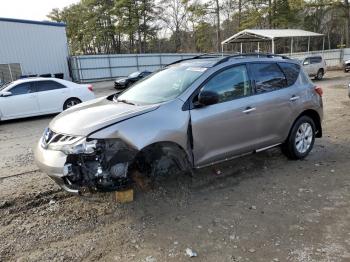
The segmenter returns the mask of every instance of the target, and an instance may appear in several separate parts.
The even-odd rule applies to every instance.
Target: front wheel
[[[309,154],[313,147],[315,139],[315,130],[316,130],[314,121],[310,117],[306,116],[301,116],[295,123],[286,141],[282,147],[283,151],[288,158],[296,160],[305,158]]]
[[[316,80],[322,80],[324,75],[324,73],[323,69],[319,69],[315,77]]]
[[[63,110],[66,110],[76,105],[81,103],[82,101],[76,98],[71,98],[69,99],[65,102],[63,106]]]

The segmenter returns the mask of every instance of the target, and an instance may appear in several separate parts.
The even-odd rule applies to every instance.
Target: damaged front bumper
[[[41,139],[37,145],[35,151],[35,158],[38,166],[45,172],[62,188],[66,191],[75,194],[79,194],[86,191],[100,191],[105,192],[125,189],[131,187],[132,181],[129,175],[130,166],[137,152],[129,148],[121,141],[117,139],[111,140],[99,140],[94,148],[89,148],[83,152],[70,152],[66,150],[52,150],[49,145],[45,145]]]
[[[68,181],[65,181],[64,174],[63,172],[65,164],[67,160],[67,155],[60,151],[48,150],[43,148],[40,140],[35,149],[35,159],[38,166],[41,170],[48,174],[49,177],[58,184],[61,188],[70,193],[79,194],[79,189],[75,188],[74,186],[70,185]]]

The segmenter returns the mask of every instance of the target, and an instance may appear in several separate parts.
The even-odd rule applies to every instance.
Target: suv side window
[[[294,84],[298,78],[300,71],[300,66],[296,64],[290,63],[279,63],[279,65],[281,68],[286,77],[287,81],[287,85],[290,86]]]
[[[65,86],[55,81],[49,80],[45,81],[40,81],[36,82],[38,92],[49,91],[57,89],[66,88]]]
[[[321,63],[322,62],[322,58],[320,57],[311,57],[310,60],[311,60],[311,64]]]
[[[225,70],[219,73],[209,80],[202,88],[202,90],[209,91],[213,91],[219,94],[219,103],[220,103],[251,95],[252,94],[252,90],[246,66],[244,65],[238,65],[240,66],[235,66]]]
[[[255,79],[255,84],[257,94],[278,90],[287,86],[287,81],[284,74],[276,63],[251,63],[250,66],[252,72],[251,72]]]
[[[9,90],[12,94],[12,96],[19,95],[27,94],[32,93],[36,92],[35,91],[31,82],[26,82],[28,83],[22,83],[15,86]]]

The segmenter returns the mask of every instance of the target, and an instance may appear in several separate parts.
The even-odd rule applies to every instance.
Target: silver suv
[[[309,56],[305,58],[302,63],[305,71],[308,75],[313,77],[317,80],[322,80],[327,70],[327,66],[325,60],[321,57],[323,56]]]
[[[120,94],[101,98],[75,106],[54,118],[38,143],[35,154],[38,165],[65,190],[76,194],[84,190],[111,191],[126,187],[132,183],[132,174],[136,172],[152,177],[181,171],[186,172],[240,156],[281,145],[284,153],[291,159],[301,159],[307,156],[313,147],[315,138],[322,136],[321,122],[323,117],[322,90],[312,83],[298,62],[288,58],[265,54],[243,54],[228,56],[205,55],[174,63],[151,75]]]

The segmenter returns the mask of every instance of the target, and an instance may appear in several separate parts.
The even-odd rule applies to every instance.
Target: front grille
[[[53,144],[57,145],[64,144],[72,144],[76,142],[82,138],[83,137],[78,136],[74,136],[56,133],[50,129],[48,128],[47,128],[44,133],[42,140],[43,145],[47,146]]]

